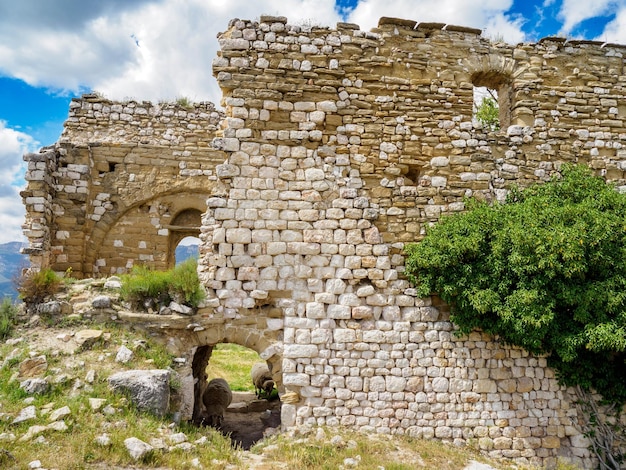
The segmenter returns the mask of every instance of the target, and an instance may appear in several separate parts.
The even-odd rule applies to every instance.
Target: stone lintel
[[[281,16],[261,15],[260,19],[260,23],[281,23],[286,24],[288,20],[286,16]]]

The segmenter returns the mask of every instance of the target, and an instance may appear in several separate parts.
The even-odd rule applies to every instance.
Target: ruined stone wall
[[[137,262],[159,269],[171,268],[173,261],[173,249],[185,235],[199,235],[200,217],[206,206],[205,201],[216,181],[215,166],[225,160],[224,153],[211,148],[210,143],[223,116],[211,103],[200,103],[188,108],[176,104],[126,103],[110,102],[92,94],[71,101],[69,116],[58,144],[35,154],[26,154],[28,186],[22,195],[28,212],[24,231],[30,242],[31,261],[35,267],[50,267],[59,273],[69,269],[76,278],[125,272]]]
[[[210,297],[195,317],[140,319],[191,360],[197,351],[221,341],[233,341],[256,350],[271,364],[283,400],[282,421],[285,428],[303,424],[352,426],[377,432],[435,437],[527,463],[549,465],[562,455],[589,469],[591,461],[572,391],[559,386],[545,360],[502,345],[482,333],[456,338],[446,307],[435,298],[420,299],[403,276],[403,244],[421,239],[427,226],[446,214],[464,210],[464,197],[502,200],[510,186],[545,181],[565,162],[584,163],[624,190],[626,165],[624,46],[547,38],[536,44],[491,43],[472,28],[385,18],[371,33],[342,22],[335,29],[292,26],[283,17],[262,17],[260,22],[234,20],[219,38],[221,50],[212,67],[224,95],[225,118],[207,104],[197,108],[139,103],[114,103],[91,96],[73,102],[62,138],[55,147],[27,157],[29,186],[23,194],[28,213],[25,229],[36,264],[87,276],[123,272],[136,261],[165,267],[177,237],[196,229],[198,212],[202,212],[200,275]],[[482,85],[498,90],[501,130],[489,132],[472,120],[473,89]]]
[[[563,162],[583,163],[624,187],[626,116],[622,46],[547,38],[536,44],[510,45],[490,42],[470,28],[383,18],[378,28],[368,33],[351,24],[338,24],[336,29],[294,27],[281,17],[262,17],[259,23],[235,19],[219,38],[221,49],[212,66],[224,96],[227,118],[214,144],[229,156],[216,171],[225,191],[208,199],[203,221],[201,275],[214,300],[213,317],[240,320],[280,311],[283,392],[299,398],[282,405],[282,423],[287,427],[304,424],[353,426],[370,431],[439,438],[531,464],[551,465],[561,455],[589,467],[588,443],[580,432],[572,391],[560,387],[543,359],[502,345],[480,332],[457,339],[446,308],[432,299],[420,299],[403,276],[403,243],[420,240],[426,227],[444,214],[464,210],[464,197],[503,199],[509,186],[547,180]],[[499,90],[501,131],[487,131],[472,120],[473,89],[480,85]]]

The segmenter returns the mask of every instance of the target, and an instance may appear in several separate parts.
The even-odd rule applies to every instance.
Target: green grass
[[[224,343],[220,343],[213,349],[207,369],[208,378],[210,379],[218,377],[223,378],[229,383],[231,390],[238,391],[254,391],[250,373],[253,364],[262,361],[257,353],[254,351],[236,344]]]

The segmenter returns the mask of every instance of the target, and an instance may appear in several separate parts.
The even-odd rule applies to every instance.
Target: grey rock
[[[72,307],[68,302],[54,301],[49,301],[51,302],[42,303],[37,306],[37,313],[41,314],[54,315],[64,315],[68,314],[72,312]]]
[[[172,302],[169,304],[169,308],[174,312],[184,315],[193,315],[193,310],[192,308],[182,304],[180,304],[176,302]]]
[[[104,288],[107,289],[113,289],[118,290],[116,289],[121,289],[122,284],[120,278],[114,276],[109,278],[108,278],[104,284]]]
[[[44,394],[49,390],[49,384],[46,379],[38,378],[33,378],[31,379],[26,379],[20,383],[20,388],[24,390],[27,394],[35,394],[39,395]]]
[[[169,436],[169,440],[171,444],[179,444],[187,441],[187,437],[184,433],[180,432],[181,433],[176,433]]]
[[[129,394],[131,400],[139,410],[148,411],[158,416],[164,416],[168,410],[170,395],[170,372],[166,370],[131,370],[117,373],[109,377],[108,381],[109,385],[113,390],[125,392]]]
[[[172,311],[169,307],[163,306],[159,309],[158,315],[172,315],[173,312]]]
[[[96,342],[102,338],[103,332],[102,330],[87,329],[79,331],[74,335],[74,340],[78,345],[80,350],[87,350],[91,348]]]
[[[100,295],[92,299],[92,306],[95,308],[110,308],[112,303],[110,297],[105,295]]]
[[[109,447],[112,443],[111,439],[108,434],[104,433],[95,437],[95,443],[103,447]]]
[[[137,438],[133,437],[125,439],[124,443],[131,457],[135,460],[139,460],[143,458],[147,454],[153,450],[153,447]]]
[[[90,407],[93,411],[97,411],[101,408],[103,407],[106,402],[106,399],[94,398],[90,398],[88,399]]]
[[[130,349],[123,345],[122,345],[118,351],[115,360],[116,362],[125,363],[129,362],[133,357],[134,353]]]
[[[57,421],[71,414],[71,409],[67,406],[65,406],[56,410],[55,410],[50,414],[49,421]]]
[[[36,409],[34,405],[31,405],[21,410],[17,417],[13,420],[12,424],[16,424],[36,418]]]

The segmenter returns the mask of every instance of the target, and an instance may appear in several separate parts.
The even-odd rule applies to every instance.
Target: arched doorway
[[[195,398],[193,420],[196,424],[206,425],[204,407],[202,398],[207,382],[217,377],[223,379],[228,383],[232,393],[232,401],[224,414],[224,419],[219,431],[229,436],[234,446],[248,450],[254,443],[278,431],[280,427],[280,410],[281,405],[274,375],[270,370],[272,364],[263,360],[256,351],[234,343],[222,343],[198,347],[193,357],[192,366],[195,385],[194,390]],[[267,365],[267,373],[264,378],[271,380],[271,391],[266,393],[266,389],[257,394],[251,372],[257,365]]]

